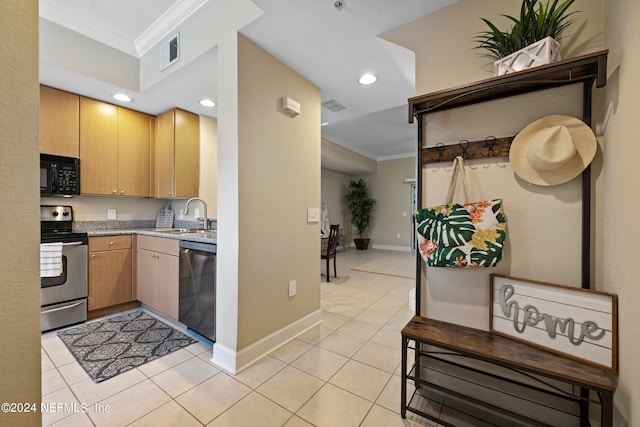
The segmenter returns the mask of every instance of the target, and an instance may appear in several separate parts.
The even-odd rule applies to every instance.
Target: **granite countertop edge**
[[[186,233],[182,234],[165,232],[161,230],[147,229],[104,229],[102,230],[87,230],[88,237],[112,236],[121,235],[143,235],[178,240],[182,240],[200,242],[204,243],[217,244],[217,238],[210,238],[202,236],[199,236],[195,233]],[[217,230],[210,230],[214,232]]]

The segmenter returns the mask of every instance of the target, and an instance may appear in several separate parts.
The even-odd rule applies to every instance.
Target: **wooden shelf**
[[[415,316],[402,330],[401,416],[405,419],[407,410],[450,426],[411,406],[407,398],[407,380],[416,382],[416,389],[423,387],[431,388],[457,397],[478,406],[501,412],[537,424],[548,425],[543,422],[495,405],[483,400],[483,396],[472,396],[432,382],[426,372],[422,372],[422,366],[427,364],[431,357],[446,363],[446,355],[485,362],[505,369],[512,374],[506,376],[487,374],[495,379],[503,379],[525,389],[557,397],[562,397],[561,389],[556,387],[544,387],[515,379],[519,376],[532,379],[532,375],[566,384],[571,389],[579,388],[596,392],[601,409],[601,426],[611,427],[613,422],[613,396],[616,386],[616,379],[611,373],[601,368],[556,354],[488,332],[436,320]],[[577,404],[581,425],[588,425],[589,414],[588,403],[593,401],[586,394],[568,393],[564,398]],[[413,368],[408,366],[408,348],[409,341],[415,342],[415,351],[416,363]],[[465,371],[474,378],[481,372],[463,364],[455,363],[458,369]],[[435,347],[434,352],[423,349],[424,345]],[[518,394],[511,394],[512,398],[519,398]],[[546,384],[543,380],[538,384]]]
[[[410,98],[409,103],[409,123],[413,123],[415,117],[434,112],[463,106],[561,86],[595,80],[597,87],[604,87],[606,83],[607,50],[597,52],[514,73],[479,81],[471,84]]]

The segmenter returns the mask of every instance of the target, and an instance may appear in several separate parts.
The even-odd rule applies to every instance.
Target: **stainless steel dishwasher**
[[[215,342],[215,317],[216,311],[215,307],[216,279],[216,245],[205,243],[189,241],[180,241],[179,266],[179,321],[184,324],[190,329]]]

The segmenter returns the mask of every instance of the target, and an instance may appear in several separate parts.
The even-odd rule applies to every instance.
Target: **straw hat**
[[[557,185],[570,181],[581,173],[590,163],[594,158],[597,146],[596,138],[590,127],[577,118],[561,115],[550,115],[535,121],[518,133],[512,142],[509,155],[511,165],[515,173],[524,180],[536,185],[545,186]]]

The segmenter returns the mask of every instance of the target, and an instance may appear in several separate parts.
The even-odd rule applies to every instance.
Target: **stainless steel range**
[[[88,240],[87,233],[73,232],[73,211],[71,206],[48,206],[42,205],[40,209],[41,215],[41,243],[58,243],[62,244],[61,252],[62,272],[52,277],[41,277],[41,332],[85,321],[87,317],[88,270]]]

